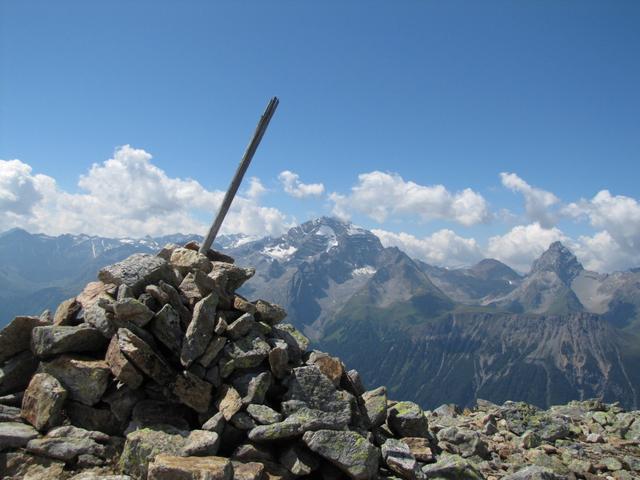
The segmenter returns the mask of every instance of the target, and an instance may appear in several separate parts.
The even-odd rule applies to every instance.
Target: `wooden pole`
[[[247,170],[274,113],[279,103],[278,97],[273,97],[270,101],[258,124],[253,136],[242,158],[212,225],[205,239],[200,247],[199,252],[205,254],[209,249],[213,243],[242,181],[244,175]]]

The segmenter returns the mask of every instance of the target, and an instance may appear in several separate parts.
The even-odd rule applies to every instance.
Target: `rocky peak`
[[[583,267],[577,259],[575,255],[559,241],[552,243],[549,247],[533,264],[531,270],[530,275],[540,272],[554,272],[565,284],[569,285],[573,279],[583,271]]]

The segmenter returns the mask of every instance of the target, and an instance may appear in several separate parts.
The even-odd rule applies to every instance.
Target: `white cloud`
[[[91,167],[87,174],[81,176],[78,185],[83,193],[69,193],[60,189],[53,178],[43,175],[32,175],[30,166],[21,162],[0,162],[0,203],[3,207],[0,214],[0,231],[17,226],[30,230],[52,234],[69,233],[86,233],[107,236],[145,236],[179,232],[188,233],[204,233],[208,227],[207,223],[217,210],[223,198],[224,192],[207,190],[195,180],[169,177],[164,171],[151,163],[151,154],[127,145],[116,149],[113,158]],[[252,182],[247,197],[237,196],[225,221],[223,231],[257,235],[261,234],[276,235],[284,232],[292,224],[287,216],[276,209],[258,205],[255,196],[259,193],[258,180]]]
[[[504,235],[491,237],[488,242],[486,253],[488,257],[497,259],[505,263],[515,269],[521,272],[527,272],[530,268],[532,261],[542,254],[549,246],[553,241],[561,241],[566,244],[571,245],[570,239],[557,228],[544,228],[538,222],[527,225],[520,225],[513,228]]]
[[[330,199],[333,203],[333,214],[342,218],[349,218],[352,211],[364,214],[380,223],[384,222],[390,216],[406,215],[412,217],[418,216],[423,220],[441,219],[454,221],[466,226],[470,226],[487,221],[490,217],[485,199],[479,194],[468,188],[455,194],[448,191],[443,185],[423,186],[410,181],[406,181],[398,174],[375,171],[358,175],[358,184],[352,187],[349,195],[331,194]]]
[[[516,174],[512,173],[502,172],[500,176],[503,185],[511,190],[523,194],[525,201],[525,209],[527,217],[530,221],[539,223],[542,227],[549,228],[555,225],[557,221],[557,214],[553,211],[553,207],[559,203],[559,199],[553,193],[534,187],[530,185]]]
[[[324,185],[321,183],[306,184],[301,182],[299,175],[291,171],[285,170],[278,175],[278,178],[282,184],[285,192],[290,195],[296,198],[303,198],[313,196],[319,196],[323,194],[325,189]]]
[[[407,233],[396,233],[377,229],[371,231],[379,237],[384,246],[396,246],[412,257],[419,259],[431,264],[450,267],[456,267],[473,264],[483,258],[482,251],[474,238],[464,238],[447,229],[443,229],[423,238],[419,238]]]
[[[267,190],[262,183],[259,178],[255,177],[251,177],[249,181],[249,186],[247,190],[246,195],[248,198],[257,200],[258,199],[267,192]]]

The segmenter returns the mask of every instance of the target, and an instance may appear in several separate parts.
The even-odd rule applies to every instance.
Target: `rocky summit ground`
[[[346,369],[340,359],[309,349],[309,341],[286,322],[283,308],[263,300],[249,301],[234,292],[255,273],[253,269],[235,266],[233,259],[211,250],[205,256],[192,244],[166,246],[157,256],[138,254],[99,271],[99,281],[88,284],[81,294],[62,303],[53,316],[47,312],[38,317],[16,317],[0,334],[0,474],[2,478],[59,479],[248,479],[338,478],[469,479],[640,479],[640,414],[595,401],[575,402],[543,411],[527,404],[508,402],[500,406],[482,401],[465,412],[450,404],[425,413],[416,403],[389,399],[384,386],[366,392],[357,371]]]

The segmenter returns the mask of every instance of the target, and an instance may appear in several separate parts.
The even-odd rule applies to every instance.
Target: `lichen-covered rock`
[[[178,352],[181,350],[183,333],[181,327],[180,317],[173,307],[169,304],[165,304],[155,315],[150,324],[150,330],[153,334],[169,351]]]
[[[105,267],[99,271],[98,277],[102,282],[114,284],[118,286],[124,284],[130,287],[135,295],[141,294],[144,290],[145,286],[154,283],[158,283],[162,280],[171,284],[175,284],[176,280],[170,265],[163,259],[159,257],[140,253],[133,255],[122,261],[112,265]]]
[[[120,349],[120,340],[117,334],[112,338],[106,353],[105,360],[115,378],[130,388],[135,390],[141,386],[144,380],[143,376],[129,359],[124,354]]]
[[[56,378],[45,373],[40,373],[33,376],[25,392],[22,403],[21,416],[38,430],[48,429],[60,424],[63,420],[62,408],[67,397],[67,392]]]
[[[423,410],[415,403],[406,401],[396,403],[388,409],[387,422],[392,432],[401,437],[427,437],[429,434],[428,425],[428,421],[424,414]]]
[[[251,404],[247,406],[247,412],[254,420],[260,424],[264,425],[276,423],[282,421],[282,415],[271,408],[267,406],[263,405],[255,404]]]
[[[280,323],[287,315],[286,311],[279,305],[273,304],[261,299],[259,299],[254,303],[256,310],[255,316],[258,321],[262,321],[268,324],[273,325]]]
[[[233,477],[233,468],[229,459],[221,457],[210,456],[206,457],[185,457],[166,455],[162,454],[157,456],[149,466],[148,480],[174,480],[178,479],[183,480],[231,480]]]
[[[118,345],[119,350],[142,372],[160,385],[167,385],[173,382],[175,378],[175,373],[165,360],[156,353],[147,343],[127,329],[122,328],[117,331]]]
[[[475,465],[469,461],[455,455],[444,457],[434,464],[427,465],[422,467],[422,471],[428,479],[459,480],[484,480],[485,478]]]
[[[379,457],[380,453],[378,449],[357,433],[348,431],[319,430],[314,432],[306,432],[303,436],[303,440],[308,448],[333,464],[351,478],[357,480],[370,479],[374,477],[378,468]]]
[[[249,313],[245,313],[229,325],[227,327],[226,333],[229,338],[233,340],[236,340],[248,334],[250,330],[254,327],[255,321],[253,315]]]
[[[366,414],[368,419],[372,426],[376,427],[381,425],[386,421],[387,415],[387,394],[386,387],[379,387],[375,389],[362,394],[362,399],[365,404]]]
[[[455,427],[448,427],[439,431],[437,435],[440,447],[452,453],[458,454],[464,458],[476,456],[483,458],[489,457],[489,454],[486,443],[481,437],[479,433],[471,430]]]
[[[41,358],[45,358],[64,353],[72,353],[95,352],[102,350],[107,342],[104,336],[97,329],[85,324],[75,326],[43,326],[35,327],[32,332],[31,348],[34,355]]]
[[[337,387],[340,383],[343,373],[343,369],[342,362],[337,357],[333,357],[323,352],[314,351],[310,355],[307,363],[317,366],[320,371],[331,380],[333,384]]]
[[[513,474],[505,476],[503,480],[563,480],[567,477],[560,475],[555,474],[552,470],[545,468],[537,466],[529,466],[524,468]]]
[[[35,455],[22,451],[14,452],[0,453],[0,472],[2,472],[3,479],[10,480],[35,479],[42,480],[55,480],[63,478],[63,470],[66,463],[63,462]]]
[[[147,478],[148,466],[159,454],[177,455],[181,455],[188,435],[186,433],[168,426],[164,426],[162,430],[159,429],[145,428],[132,432],[127,435],[126,440],[119,462],[119,467],[121,471],[133,476],[135,478],[143,479]]]
[[[229,294],[233,294],[238,289],[255,274],[255,269],[251,268],[242,268],[230,263],[215,261],[212,264],[212,269],[208,276],[213,279],[218,290]]]
[[[186,456],[208,456],[217,454],[220,444],[220,438],[218,433],[212,431],[202,430],[194,430],[190,432],[182,451],[182,454]]]
[[[218,301],[218,296],[213,292],[196,304],[194,308],[193,317],[187,329],[183,342],[180,358],[182,363],[185,367],[189,367],[194,361],[204,353],[213,336],[216,316],[216,309]]]
[[[280,463],[284,466],[295,476],[302,476],[310,474],[320,466],[319,458],[297,445],[293,445],[283,451],[279,458]]]

